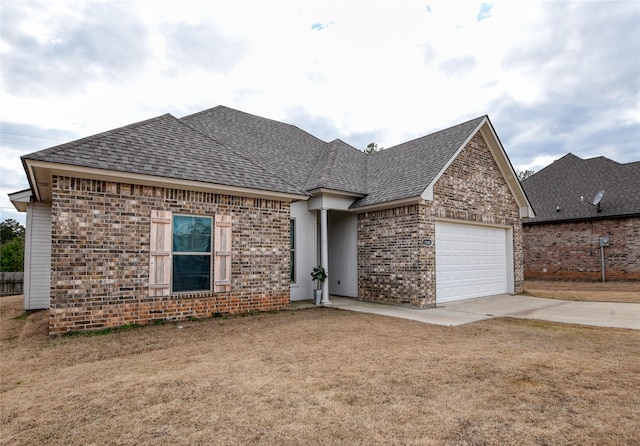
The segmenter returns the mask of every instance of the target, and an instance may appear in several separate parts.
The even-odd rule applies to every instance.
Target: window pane
[[[290,282],[296,282],[295,259],[295,220],[291,218],[290,223]]]
[[[173,223],[173,252],[211,252],[211,235],[212,225],[211,218],[205,217],[178,216],[174,216]]]
[[[209,291],[211,287],[210,273],[211,273],[211,255],[178,255],[174,254],[173,259],[173,292],[196,291]]]
[[[290,222],[290,249],[293,250],[295,249],[295,220],[291,219]]]
[[[290,254],[290,280],[291,282],[295,282],[295,255],[294,251],[291,251]]]

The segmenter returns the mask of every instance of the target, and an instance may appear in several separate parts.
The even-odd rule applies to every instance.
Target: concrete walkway
[[[442,304],[432,309],[420,310],[384,304],[364,302],[349,298],[331,297],[331,307],[341,309],[389,316],[446,326],[455,326],[496,317],[509,317],[606,327],[614,327],[640,330],[640,304],[626,303],[579,302],[514,295],[498,295]]]

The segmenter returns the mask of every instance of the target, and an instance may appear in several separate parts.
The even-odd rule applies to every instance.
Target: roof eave
[[[521,184],[506,152],[489,118],[485,116],[485,119],[481,125],[480,131],[488,145],[504,177],[507,184],[519,207],[521,218],[535,218],[535,213],[531,204]],[[497,151],[501,156],[496,158]]]
[[[267,198],[290,202],[294,201],[307,200],[311,197],[304,192],[296,193],[264,190],[242,187],[165,177],[111,170],[32,160],[23,160],[32,188],[38,201],[51,201],[51,182],[53,175],[70,176],[77,178],[101,180],[143,185],[185,189],[206,192],[260,198]]]
[[[566,223],[585,222],[597,220],[619,219],[624,218],[635,218],[640,217],[640,212],[636,213],[625,214],[607,215],[598,215],[587,217],[579,217],[563,219],[543,220],[537,221],[531,221],[523,220],[523,226],[529,226],[547,224],[559,224]]]
[[[26,212],[28,205],[31,201],[33,194],[31,189],[27,189],[19,191],[13,193],[9,193],[8,196],[11,202],[16,209],[20,212]]]
[[[339,195],[357,198],[363,198],[366,194],[354,192],[345,191],[334,189],[321,187],[309,190],[308,191],[309,194],[314,195],[324,193],[335,195]]]

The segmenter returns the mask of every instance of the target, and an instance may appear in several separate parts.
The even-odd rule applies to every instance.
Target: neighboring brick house
[[[621,164],[604,157],[582,159],[570,153],[523,181],[522,185],[536,213],[536,217],[524,219],[524,235],[525,279],[603,280],[603,252],[605,280],[640,280],[640,162]],[[605,191],[598,205],[592,204],[599,191]],[[600,247],[601,238],[606,246]]]
[[[312,298],[311,268],[319,263],[328,268],[329,278],[323,285],[323,302],[328,305],[330,294],[425,308],[456,299],[523,291],[522,218],[534,215],[490,120],[485,116],[368,156],[338,139],[327,143],[293,126],[220,106],[179,119],[166,115],[30,154],[22,158],[31,189],[9,195],[16,208],[27,213],[25,303],[27,309],[50,308],[50,333],[57,333],[153,321],[288,308],[289,301]]]

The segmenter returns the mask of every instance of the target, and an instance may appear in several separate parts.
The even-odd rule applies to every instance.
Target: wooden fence
[[[0,296],[17,295],[23,294],[24,288],[24,272],[0,272]]]

